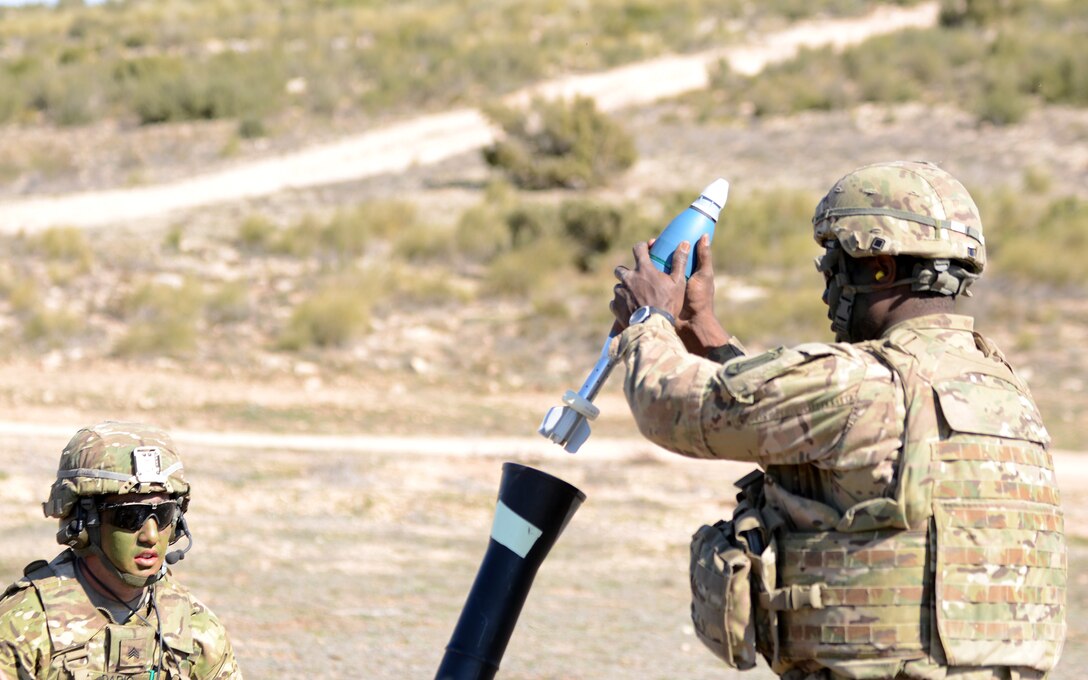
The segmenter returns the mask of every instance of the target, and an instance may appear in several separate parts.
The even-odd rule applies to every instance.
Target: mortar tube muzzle
[[[537,571],[568,522],[586,498],[584,493],[564,481],[533,468],[506,461],[504,467],[489,544],[434,680],[490,680],[494,678]]]

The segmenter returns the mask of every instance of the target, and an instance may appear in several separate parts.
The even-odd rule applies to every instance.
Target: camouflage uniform
[[[93,606],[74,574],[75,553],[66,550],[50,563],[39,562],[28,566],[26,576],[8,588],[0,600],[0,678],[74,679],[109,678],[147,678],[156,653],[153,636],[160,619],[167,650],[163,653],[164,670],[155,676],[164,679],[221,680],[241,678],[227,634],[216,616],[184,587],[168,575],[155,583],[157,607],[138,612],[147,622],[134,615],[125,624],[117,624],[105,612]]]
[[[749,550],[753,579],[752,607],[757,647],[776,672],[787,678],[897,678],[986,680],[1001,678],[1042,678],[1056,664],[1065,635],[1066,547],[1047,433],[1028,390],[990,340],[974,331],[971,317],[934,313],[900,322],[872,341],[805,344],[746,357],[738,344],[723,365],[689,354],[667,320],[657,315],[622,332],[616,350],[626,363],[625,393],[641,432],[657,444],[685,456],[757,462],[765,474],[740,497],[762,531],[760,546]]]
[[[119,624],[107,610],[96,607],[77,576],[77,570],[87,574],[79,556],[94,552],[115,570],[97,544],[99,533],[95,502],[108,495],[165,493],[178,502],[183,519],[190,489],[171,439],[162,431],[140,424],[111,422],[80,430],[65,448],[45,512],[61,522],[57,541],[71,546],[50,562],[39,561],[27,566],[23,577],[0,595],[0,680],[32,678],[86,680],[98,679],[181,680],[241,679],[227,633],[215,615],[163,569],[154,577],[124,582],[144,589],[146,596],[127,621]]]

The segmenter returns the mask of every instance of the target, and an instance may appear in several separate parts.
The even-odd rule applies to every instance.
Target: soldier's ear
[[[880,287],[889,286],[895,282],[897,277],[897,262],[895,258],[889,255],[877,255],[877,256],[860,259],[863,270],[872,283]]]

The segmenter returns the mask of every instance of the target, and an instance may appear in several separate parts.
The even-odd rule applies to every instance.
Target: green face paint
[[[103,522],[101,529],[101,546],[103,551],[113,565],[121,572],[141,577],[148,577],[157,573],[162,566],[168,547],[173,528],[169,526],[160,532],[154,519],[150,517],[138,531],[126,531],[118,528],[107,522]]]

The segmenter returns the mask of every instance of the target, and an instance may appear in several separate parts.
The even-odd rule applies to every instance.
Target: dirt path
[[[479,110],[465,108],[408,120],[323,145],[276,157],[246,162],[182,180],[157,185],[31,198],[0,203],[0,232],[34,231],[55,225],[90,227],[132,222],[177,211],[403,171],[411,167],[434,163],[488,144],[496,134]],[[755,74],[771,63],[789,58],[803,47],[852,45],[874,35],[908,28],[934,25],[938,14],[938,3],[932,2],[909,8],[881,7],[861,18],[807,21],[744,44],[693,55],[664,57],[605,72],[546,82],[510,95],[509,103],[523,103],[535,96],[553,97],[592,96],[606,112],[645,103],[707,86],[707,67],[724,59],[739,73]]]
[[[605,461],[673,460],[676,456],[640,438],[612,437],[592,437],[575,456],[565,454],[562,449],[539,436],[503,437],[341,435],[304,435],[235,431],[228,432],[173,430],[172,437],[185,449],[227,449],[238,452],[253,451],[287,451],[295,453],[330,454],[402,455],[450,459],[471,459],[505,457],[514,459],[551,460],[567,464],[583,459],[597,463]],[[1067,514],[1067,533],[1088,539],[1088,456],[1069,451],[1053,451],[1055,468]],[[58,451],[71,434],[71,425],[56,426],[0,420],[0,439],[10,438],[50,442]],[[744,463],[720,462],[718,466],[727,477],[739,478],[753,466]]]

